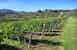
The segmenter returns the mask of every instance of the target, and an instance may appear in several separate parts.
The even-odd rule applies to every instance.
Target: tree
[[[41,13],[42,13],[42,10],[39,10],[36,12]]]

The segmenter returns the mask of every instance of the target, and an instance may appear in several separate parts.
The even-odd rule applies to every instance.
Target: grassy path
[[[65,37],[64,45],[64,49],[67,50],[77,50],[77,18],[75,17],[69,17],[66,23],[65,22],[64,31],[64,39]]]

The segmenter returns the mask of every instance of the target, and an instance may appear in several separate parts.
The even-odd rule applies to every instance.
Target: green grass
[[[3,39],[5,40],[1,43],[3,44],[7,44],[13,46],[19,47],[21,45],[20,41],[18,41],[10,39]]]
[[[73,39],[73,38],[77,38],[76,36],[77,34],[77,18],[75,17],[69,17],[66,23],[65,22],[64,31],[64,39],[65,37],[64,42],[64,46],[65,48],[63,49],[68,50],[77,50],[77,47],[76,49],[77,45],[76,46],[77,39]]]

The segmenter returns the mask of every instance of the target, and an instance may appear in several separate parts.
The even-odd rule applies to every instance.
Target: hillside
[[[22,11],[18,11],[7,9],[0,9],[0,18],[3,19],[12,18],[13,19],[17,18],[16,19],[22,18],[27,19],[38,18],[51,17],[58,17],[61,11],[62,12],[63,12],[64,15],[61,16],[64,16],[77,15],[75,14],[77,11],[76,9],[70,10],[50,10],[52,9],[39,10],[35,12],[30,12]]]

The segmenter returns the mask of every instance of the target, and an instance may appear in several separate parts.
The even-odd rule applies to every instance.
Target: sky
[[[77,0],[0,0],[0,9],[11,9],[19,11],[34,11],[48,9],[76,9],[77,7]]]

